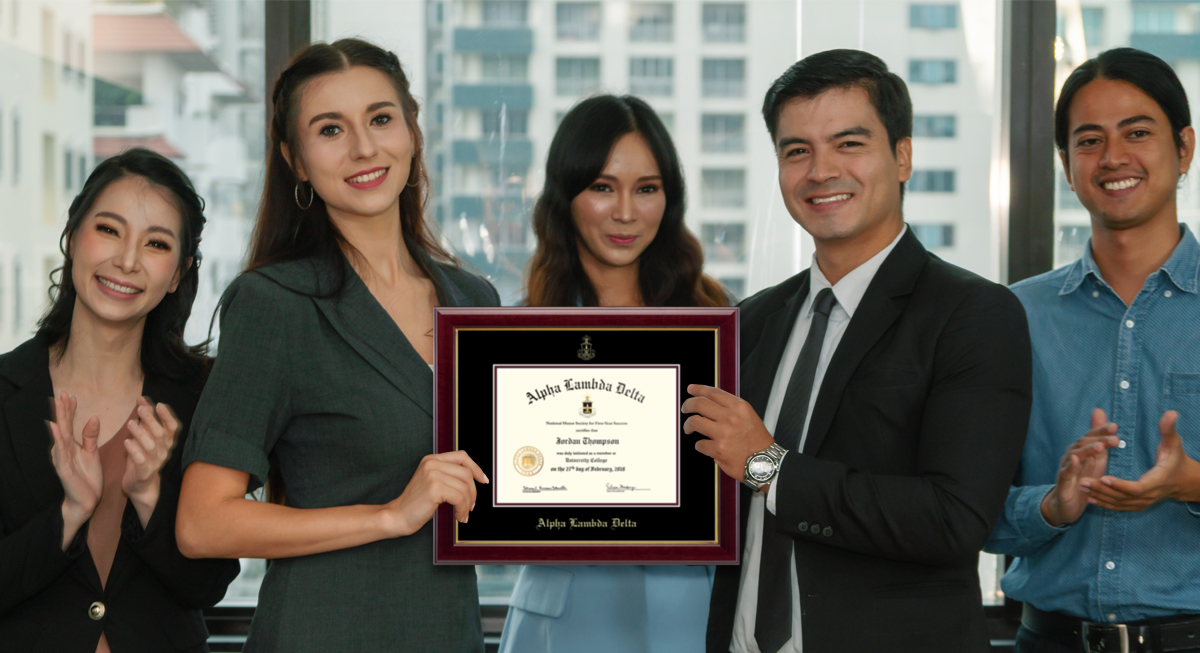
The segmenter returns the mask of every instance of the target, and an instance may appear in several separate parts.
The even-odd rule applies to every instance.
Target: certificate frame
[[[497,488],[477,483],[476,507],[466,525],[456,522],[451,505],[440,505],[433,519],[434,564],[737,564],[740,558],[738,482],[721,472],[715,462],[694,451],[694,442],[703,436],[681,432],[686,416],[676,412],[690,382],[716,386],[732,394],[739,393],[738,308],[435,308],[434,347],[434,452],[465,450],[493,481],[500,465],[517,465],[517,460],[501,460],[497,434],[497,370],[501,368],[593,368],[599,373],[608,368],[675,368],[677,385],[675,429],[676,503],[615,505],[569,502],[496,505]]]

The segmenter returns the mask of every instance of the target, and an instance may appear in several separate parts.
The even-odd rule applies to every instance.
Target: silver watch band
[[[770,483],[777,477],[780,464],[787,450],[775,443],[773,443],[765,449],[755,453],[748,457],[743,475],[743,482],[749,487],[757,491],[761,490],[761,488]],[[749,473],[749,467],[751,459],[761,455],[768,457],[774,464],[774,469],[769,477],[761,482],[753,479]]]

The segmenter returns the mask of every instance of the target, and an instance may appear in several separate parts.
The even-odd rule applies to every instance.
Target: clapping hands
[[[131,419],[127,424],[132,436],[123,442],[127,452],[126,468],[122,481],[122,488],[136,509],[143,526],[147,524],[158,499],[160,487],[160,471],[170,457],[179,429],[179,422],[168,405],[161,403],[153,405],[144,397],[138,397],[136,411],[138,419]]]
[[[1120,438],[1116,437],[1117,425],[1108,421],[1105,411],[1095,408],[1092,417],[1092,429],[1070,446],[1061,461],[1057,475],[1055,488],[1044,498],[1041,507],[1043,516],[1049,524],[1056,526],[1071,523],[1079,519],[1089,504],[1088,497],[1083,485],[1086,481],[1098,479],[1106,470],[1109,449],[1118,446]]]
[[[48,423],[53,443],[50,456],[64,490],[63,514],[64,528],[62,545],[65,550],[81,526],[90,519],[100,501],[104,488],[104,473],[98,446],[100,423],[97,417],[90,418],[83,427],[80,444],[75,438],[74,422],[78,402],[64,391],[55,398],[55,420]],[[126,467],[122,480],[122,490],[133,504],[144,527],[148,523],[158,499],[160,487],[160,471],[170,457],[180,424],[168,405],[162,404],[153,405],[142,396],[137,400],[136,417],[127,423],[131,436],[123,442],[127,452]]]
[[[1089,504],[1111,510],[1139,512],[1164,499],[1177,499],[1183,501],[1200,501],[1200,463],[1188,457],[1183,447],[1182,440],[1175,427],[1178,414],[1174,411],[1166,411],[1161,418],[1159,424],[1161,438],[1156,452],[1155,465],[1136,481],[1125,480],[1106,475],[1096,478],[1086,478],[1080,484]]]
[[[1116,424],[1109,423],[1103,410],[1097,408],[1093,413],[1091,430],[1069,447],[1060,464],[1055,487],[1044,499],[1041,506],[1043,517],[1053,526],[1071,523],[1079,519],[1088,505],[1119,511],[1141,511],[1161,500],[1170,498],[1185,501],[1200,501],[1200,463],[1187,456],[1175,426],[1178,415],[1174,410],[1165,412],[1159,422],[1161,438],[1156,454],[1155,465],[1136,481],[1125,480],[1106,474],[1109,449],[1120,445]]]
[[[65,497],[62,506],[64,525],[62,548],[66,549],[82,525],[90,518],[99,502],[103,491],[103,473],[97,443],[100,423],[96,416],[88,420],[83,429],[81,445],[75,441],[73,427],[77,401],[64,392],[54,399],[54,420],[48,423],[53,442],[51,457],[56,472],[63,485]]]

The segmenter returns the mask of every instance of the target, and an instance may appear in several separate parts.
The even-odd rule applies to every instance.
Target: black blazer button
[[[814,523],[810,527],[810,532],[815,535],[819,534],[821,529],[819,525]]]
[[[822,530],[822,535],[826,537],[830,537],[832,535],[833,531],[831,527],[827,526]]]
[[[98,621],[104,618],[106,610],[105,605],[101,602],[97,601],[92,603],[89,607],[88,612],[89,617],[94,621]]]
[[[802,532],[807,532],[809,528],[809,526],[807,522],[800,522],[798,526],[799,531]]]

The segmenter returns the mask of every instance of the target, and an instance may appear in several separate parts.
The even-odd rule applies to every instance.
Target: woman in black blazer
[[[189,560],[180,554],[173,536],[181,475],[178,455],[203,384],[207,359],[200,350],[186,348],[182,335],[197,288],[203,203],[184,174],[172,162],[148,150],[135,148],[98,165],[71,206],[62,240],[65,259],[51,305],[35,337],[0,358],[0,651],[72,653],[207,651],[207,634],[200,609],[217,603],[239,570],[236,560]]]

